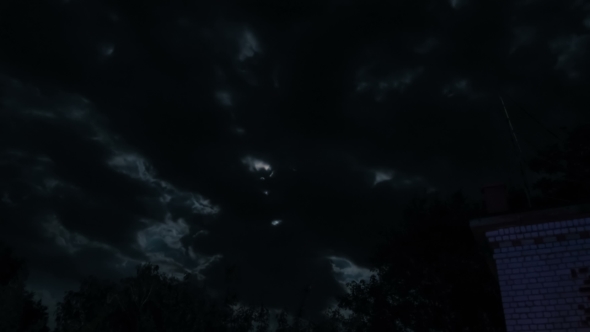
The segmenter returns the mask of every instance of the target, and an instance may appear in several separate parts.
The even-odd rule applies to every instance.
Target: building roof
[[[527,211],[518,213],[506,214],[481,218],[473,219],[469,222],[472,229],[486,229],[483,231],[514,226],[518,226],[542,222],[548,222],[562,220],[590,217],[590,204],[579,204],[565,207],[539,210]]]
[[[470,224],[474,237],[483,253],[490,269],[495,277],[497,277],[497,270],[493,254],[494,250],[488,242],[486,235],[487,232],[505,228],[550,222],[586,218],[590,218],[590,204],[581,204],[558,208],[527,211],[516,213],[509,213],[481,218],[471,219]]]

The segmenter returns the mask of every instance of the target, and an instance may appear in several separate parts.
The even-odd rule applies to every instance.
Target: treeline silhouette
[[[33,293],[26,290],[25,282],[27,278],[28,272],[24,260],[15,256],[10,248],[2,245],[0,247],[0,331],[37,332],[48,332],[47,322],[48,318],[47,313],[47,308],[41,304],[40,300],[35,301]]]
[[[503,313],[498,283],[486,263],[484,254],[476,244],[469,227],[469,220],[485,215],[482,204],[468,201],[459,191],[448,197],[430,195],[414,199],[405,211],[403,220],[395,222],[395,226],[382,231],[383,236],[373,255],[375,275],[367,281],[347,283],[348,293],[339,299],[337,308],[330,309],[320,321],[311,321],[283,310],[275,312],[263,305],[252,307],[241,305],[235,294],[227,294],[223,300],[214,299],[193,275],[188,274],[181,280],[167,276],[159,271],[158,266],[149,264],[139,265],[135,276],[116,281],[87,277],[82,281],[78,290],[68,292],[57,306],[55,332],[86,331],[106,332],[129,331],[161,332],[166,331],[215,331],[346,332],[411,331],[420,332],[445,331],[505,331]],[[590,174],[590,125],[583,125],[570,132],[566,141],[541,151],[529,164],[531,170],[542,176],[534,185],[533,208],[537,209],[589,202],[590,196],[588,184]],[[16,258],[8,248],[2,247],[0,258],[0,331],[47,331],[47,309],[25,289],[26,269],[23,260]],[[528,209],[524,190],[512,187],[509,193],[510,212]]]

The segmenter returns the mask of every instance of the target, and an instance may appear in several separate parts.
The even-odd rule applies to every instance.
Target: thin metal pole
[[[500,98],[506,117],[509,126],[512,134],[513,141],[518,151],[519,155],[519,159],[521,174],[523,179],[524,187],[526,195],[529,209],[532,207],[531,200],[528,183],[526,176],[524,164],[522,155],[522,151],[518,142],[513,126],[511,122],[505,105],[502,97],[500,95],[499,99]]]

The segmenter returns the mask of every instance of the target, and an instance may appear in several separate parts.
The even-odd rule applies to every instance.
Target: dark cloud
[[[51,302],[85,273],[114,278],[132,273],[134,263],[151,259],[170,273],[196,272],[209,283],[210,289],[222,294],[226,289],[225,270],[236,264],[236,279],[231,282],[246,303],[265,303],[295,311],[309,283],[308,310],[316,314],[343,290],[341,283],[369,275],[370,253],[381,229],[396,222],[405,203],[414,195],[439,191],[445,193],[461,188],[474,198],[482,184],[501,181],[518,184],[518,170],[499,97],[504,97],[522,141],[526,156],[554,138],[517,110],[519,104],[559,133],[559,128],[588,120],[588,54],[590,8],[582,1],[362,1],[257,1],[248,5],[229,2],[165,1],[52,1],[29,7],[28,2],[10,1],[0,7],[1,37],[0,189],[2,196],[2,238],[27,257],[34,272],[32,284]]]

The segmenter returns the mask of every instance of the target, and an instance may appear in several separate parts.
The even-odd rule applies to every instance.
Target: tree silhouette
[[[375,258],[378,267],[369,281],[352,282],[348,284],[349,293],[340,300],[339,307],[352,313],[347,317],[335,311],[331,315],[340,322],[341,331],[405,331],[409,329],[416,331],[499,331],[503,329],[502,306],[496,281],[485,263],[485,259],[478,251],[467,222],[479,211],[475,204],[469,204],[460,192],[445,201],[438,197],[417,199],[406,210],[404,223],[389,234],[386,241],[378,250]]]
[[[0,331],[15,332],[48,332],[47,321],[47,308],[41,304],[40,300],[35,301],[33,293],[25,290],[25,283],[28,273],[24,260],[14,256],[12,250],[3,244],[0,244]]]
[[[168,278],[159,273],[157,266],[147,265],[138,266],[136,276],[116,282],[88,277],[83,280],[78,291],[69,291],[58,305],[56,316],[56,332],[77,331],[167,331],[171,328],[186,329],[191,326],[196,326],[196,330],[200,330],[204,327],[201,316],[206,313],[192,298],[187,298],[183,291],[186,285],[175,279]],[[194,307],[194,312],[186,309]]]
[[[254,308],[239,306],[235,298],[229,297],[224,304],[208,296],[192,275],[188,274],[181,280],[169,277],[160,272],[157,265],[145,264],[137,267],[136,276],[122,279],[118,282],[104,280],[88,277],[83,280],[78,291],[69,291],[58,305],[56,317],[56,332],[83,331],[197,331],[226,331],[247,332],[256,327],[256,332],[266,332],[268,328],[268,310],[264,308]]]
[[[576,127],[568,132],[568,138],[561,144],[555,144],[539,151],[538,155],[529,162],[529,166],[532,171],[537,173],[542,176],[537,182],[533,184],[533,188],[537,190],[541,193],[540,205],[551,206],[583,203],[587,203],[590,199],[590,124],[584,124]]]

